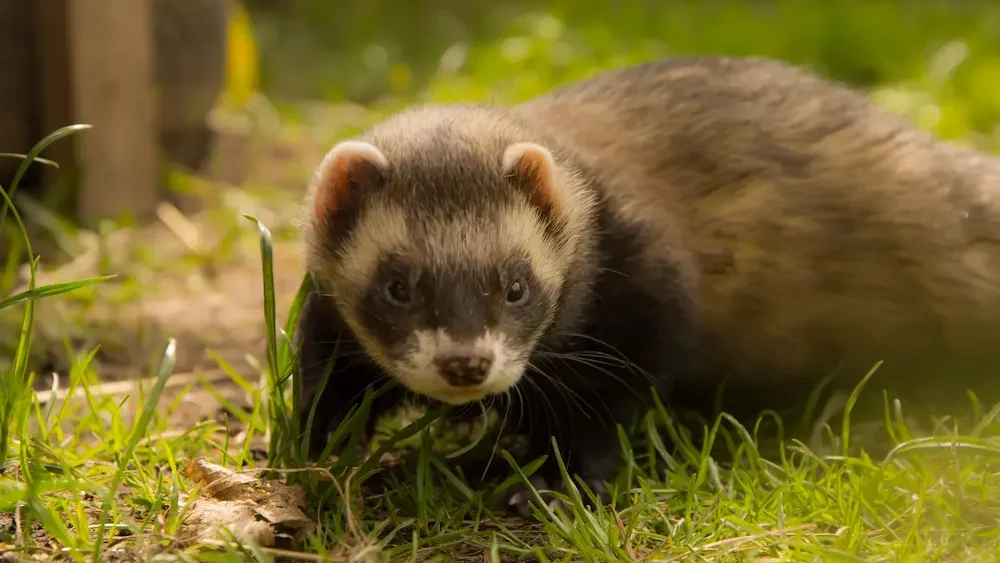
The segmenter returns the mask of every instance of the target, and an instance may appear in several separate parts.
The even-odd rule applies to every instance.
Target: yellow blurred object
[[[229,23],[227,38],[226,82],[224,97],[224,105],[243,106],[258,90],[259,82],[259,60],[253,33],[251,18],[242,3],[235,3]]]
[[[392,90],[398,92],[404,91],[410,87],[413,81],[413,70],[407,65],[399,63],[392,66],[389,72],[389,85]]]

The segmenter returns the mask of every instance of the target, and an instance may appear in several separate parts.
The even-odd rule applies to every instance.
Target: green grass
[[[105,276],[36,288],[34,276],[37,260],[12,199],[17,183],[1,193],[0,236],[15,236],[0,292],[0,312],[20,311],[19,334],[10,336],[12,360],[0,372],[0,557],[82,561],[269,561],[281,559],[315,561],[995,561],[1000,553],[1000,408],[970,402],[967,420],[942,419],[925,431],[911,425],[902,404],[886,396],[882,412],[855,414],[853,395],[841,423],[830,423],[816,442],[776,441],[773,433],[722,417],[708,425],[681,427],[663,407],[653,410],[626,439],[615,505],[591,511],[582,508],[585,488],[570,490],[568,519],[539,506],[534,521],[518,520],[496,509],[498,494],[534,471],[539,463],[498,454],[492,463],[509,470],[510,478],[479,488],[454,459],[469,439],[434,420],[434,413],[387,421],[370,457],[354,455],[359,426],[376,389],[333,438],[351,452],[324,468],[305,467],[301,425],[291,414],[303,406],[290,378],[296,358],[290,340],[307,278],[285,316],[278,308],[275,287],[275,251],[268,226],[252,216],[240,217],[245,234],[259,242],[266,342],[255,372],[219,361],[221,369],[249,396],[249,411],[224,402],[230,417],[177,428],[168,420],[195,386],[213,387],[202,379],[167,397],[177,351],[174,340],[164,339],[151,376],[126,396],[96,391],[95,348],[76,350],[69,370],[47,390],[36,393],[31,362],[39,309],[57,296],[110,281]],[[317,526],[307,538],[267,549],[239,540],[239,534],[190,545],[184,523],[210,487],[192,480],[184,471],[196,459],[234,471],[255,467],[268,468],[263,475],[303,489],[307,515]],[[507,37],[477,46],[466,74],[438,79],[429,90],[430,99],[472,98],[488,91],[512,100],[549,87],[556,81],[615,61],[574,57],[569,69],[550,70],[543,65],[556,45],[588,43],[613,51],[594,27],[545,29],[545,16],[525,16],[514,31],[527,41],[528,62],[505,60],[501,52]],[[996,61],[979,50],[959,80],[943,54],[919,72],[904,68],[906,78],[878,86],[872,97],[945,136],[968,138],[970,121],[982,122],[995,104],[981,84],[995,85]],[[23,253],[32,258],[29,290],[13,295],[10,278]],[[44,146],[85,127],[61,129],[38,144],[28,157],[36,158]],[[135,280],[121,280],[134,292],[143,289]],[[654,25],[678,25],[662,14]],[[232,223],[227,223],[226,245],[231,242]]]
[[[862,0],[741,2],[724,0],[675,0],[668,2],[635,0],[439,0],[431,5],[401,0],[379,0],[375,3],[342,5],[320,0],[285,0],[286,10],[255,10],[257,38],[261,45],[262,86],[270,93],[342,99],[365,103],[386,96],[406,98],[428,95],[437,99],[491,98],[500,101],[518,100],[541,93],[553,84],[586,76],[603,69],[664,56],[704,53],[752,54],[779,57],[864,89],[889,84],[931,89],[937,106],[934,116],[921,118],[939,135],[960,139],[972,131],[989,134],[1000,117],[1000,98],[993,94],[1000,72],[1000,14],[988,0],[957,2],[950,0]],[[945,83],[940,83],[940,66],[958,62]],[[929,56],[949,52],[948,60],[927,63]]]

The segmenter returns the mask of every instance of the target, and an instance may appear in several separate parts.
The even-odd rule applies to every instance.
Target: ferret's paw
[[[530,489],[520,482],[509,488],[504,497],[503,503],[509,511],[523,518],[531,518],[533,514],[531,508],[532,500],[535,498]],[[543,500],[547,500],[547,492],[550,488],[547,480],[536,475],[527,478],[534,489],[538,491]]]

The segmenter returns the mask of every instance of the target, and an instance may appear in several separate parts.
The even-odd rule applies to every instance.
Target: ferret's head
[[[588,252],[595,206],[594,193],[548,150],[514,125],[483,108],[418,109],[390,118],[359,139],[341,142],[332,148],[316,171],[307,200],[308,266],[321,291],[330,294],[358,341],[378,364],[411,391],[451,404],[466,403],[509,390],[522,377],[532,350],[560,313],[574,268]]]

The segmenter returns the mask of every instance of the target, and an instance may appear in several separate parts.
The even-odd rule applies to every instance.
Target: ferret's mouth
[[[454,406],[458,406],[479,401],[497,391],[492,385],[453,386],[448,384],[433,370],[411,370],[399,369],[395,374],[398,381],[411,392]]]
[[[458,388],[439,391],[436,398],[441,401],[453,405],[460,405],[468,403],[475,402],[484,398],[490,394],[489,390],[482,387],[476,388]]]

